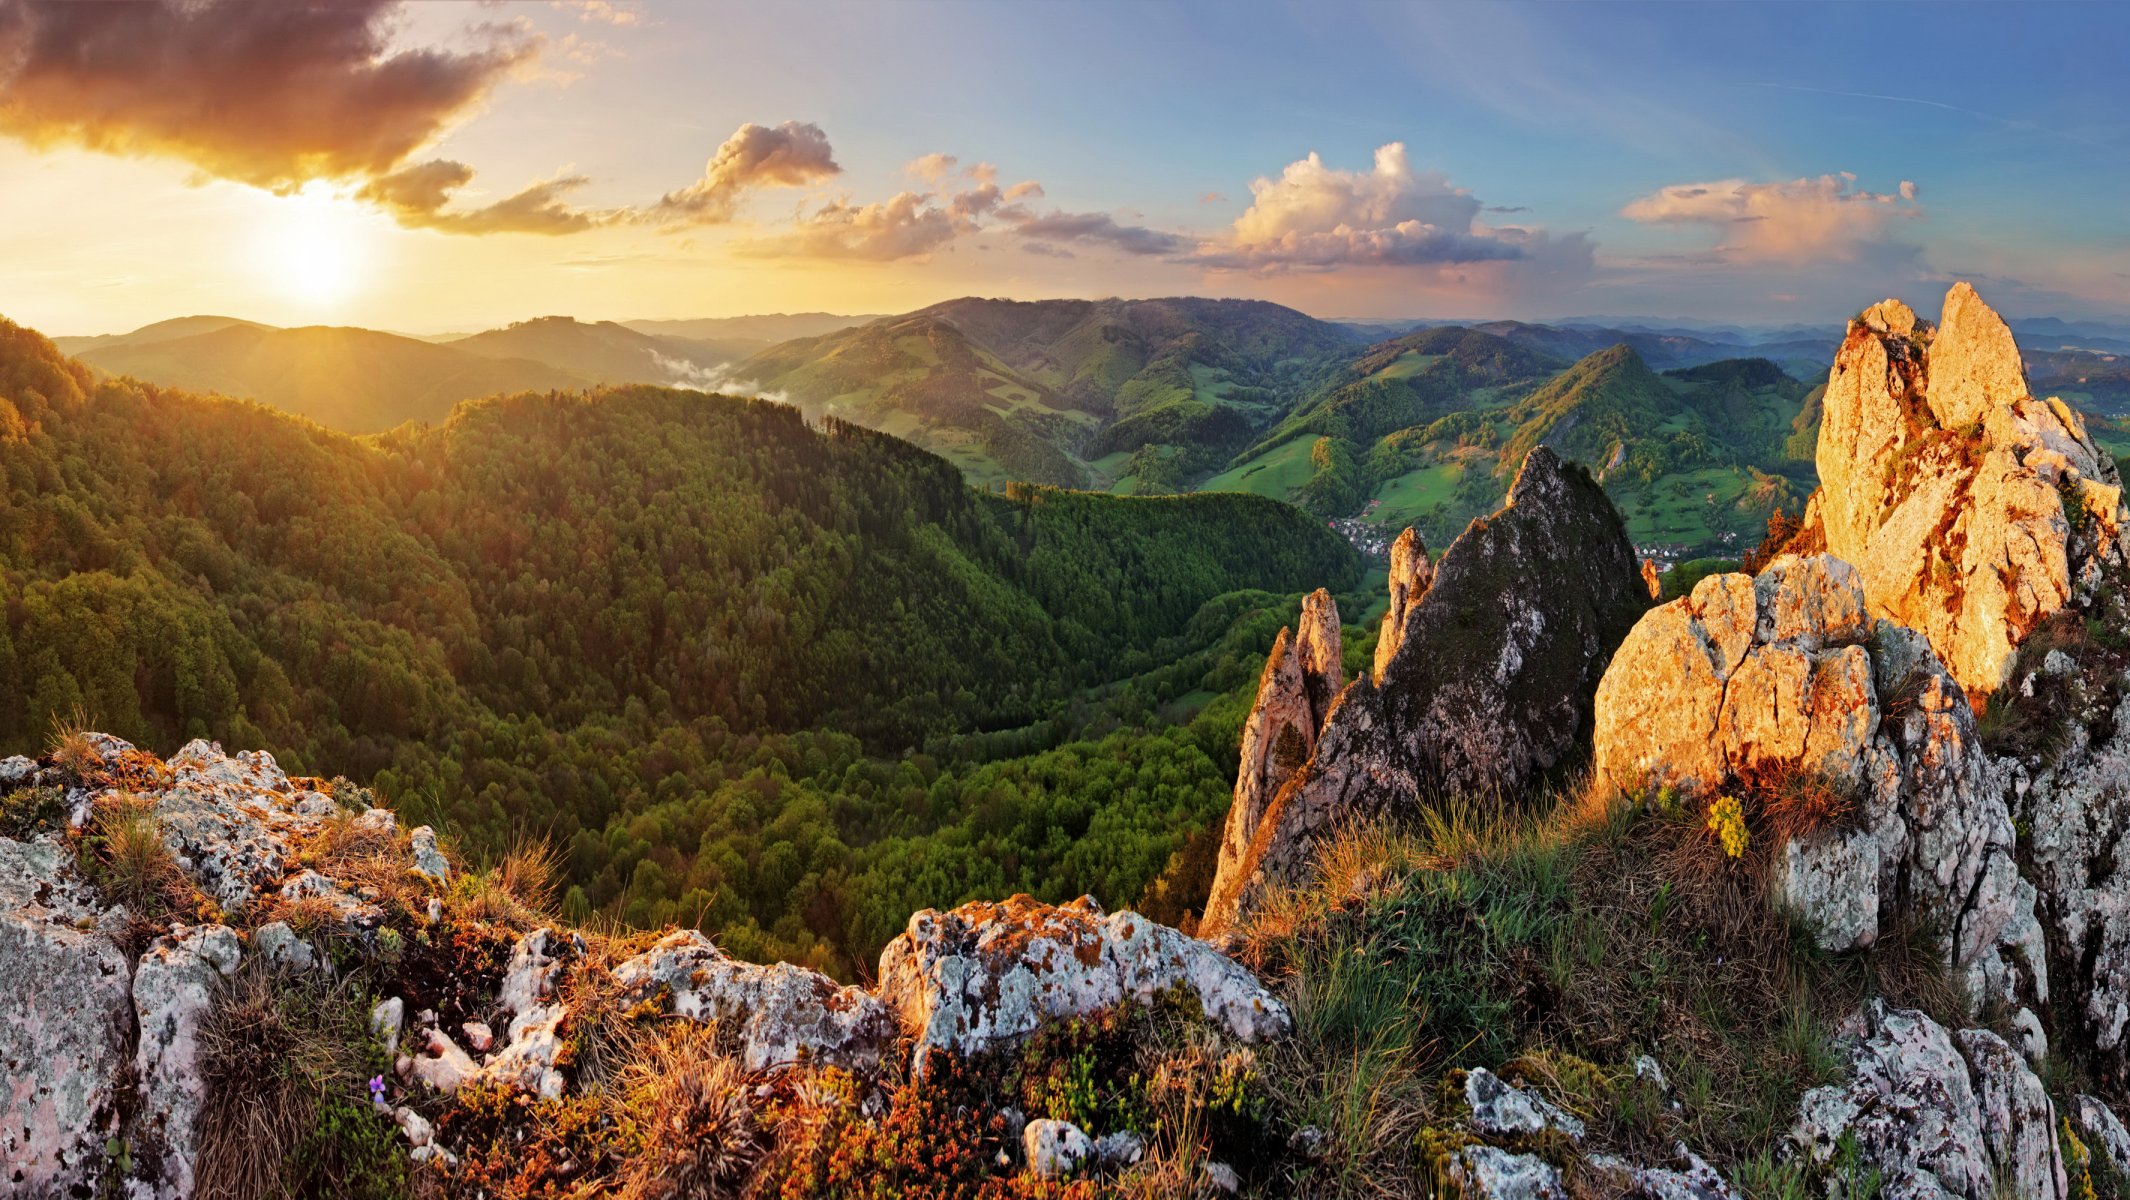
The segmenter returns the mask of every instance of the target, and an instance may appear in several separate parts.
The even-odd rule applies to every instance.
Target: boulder
[[[1096,1155],[1096,1145],[1078,1126],[1066,1121],[1046,1118],[1028,1122],[1021,1135],[1028,1169],[1039,1178],[1056,1179],[1067,1177],[1093,1161]]]
[[[1912,315],[1889,300],[1851,324],[1829,378],[1816,457],[1821,483],[1814,509],[1828,551],[1859,567],[1872,613],[1923,632],[1961,687],[1978,700],[2004,683],[2014,649],[2033,628],[2094,580],[2099,564],[2123,561],[2129,519],[2116,466],[2095,446],[2078,414],[2058,400],[2039,401],[2028,394],[2019,352],[2005,323],[1963,282],[1950,291],[1935,334],[1916,332]]]
[[[2084,1144],[2089,1161],[2104,1161],[2119,1178],[2130,1178],[2130,1132],[2112,1110],[2095,1096],[2081,1094],[2072,1098],[2070,1119],[2073,1130]]]
[[[192,1195],[198,1144],[197,1123],[204,1097],[199,1031],[213,1004],[217,977],[232,975],[239,964],[242,949],[236,932],[225,926],[179,927],[150,945],[134,972],[133,995],[138,1032],[135,1071],[142,1101],[136,1129],[158,1153],[146,1159],[155,1164],[158,1195],[185,1197]]]
[[[498,1009],[511,1015],[505,1044],[491,1057],[484,1070],[486,1079],[555,1099],[563,1093],[566,1082],[560,1063],[563,1047],[561,1027],[570,1010],[557,992],[564,972],[587,953],[582,937],[542,928],[523,936],[515,944],[498,993]]]
[[[638,1000],[662,996],[667,1012],[693,1020],[719,1023],[721,1031],[736,1036],[740,1061],[750,1071],[794,1062],[816,1061],[864,1071],[878,1065],[897,1032],[893,1012],[881,1001],[858,987],[840,986],[820,973],[783,962],[766,966],[732,960],[698,930],[671,933],[649,950],[616,966],[613,977],[626,998]]]
[[[129,962],[112,939],[93,893],[72,868],[72,857],[60,843],[45,837],[31,843],[0,839],[0,1080],[0,1191],[30,1195],[60,1195],[91,1185],[103,1160],[103,1137],[114,1128],[116,1087],[125,1062],[132,1014]]]
[[[1286,1009],[1251,973],[1207,944],[1129,911],[1106,914],[1091,896],[1057,907],[1020,895],[1002,903],[974,902],[944,913],[922,909],[880,955],[878,993],[916,1042],[913,1059],[920,1069],[934,1046],[967,1055],[1024,1037],[1049,1020],[1087,1016],[1123,1003],[1149,1004],[1163,994],[1184,988],[1194,995],[1209,1022],[1242,1041],[1257,1041],[1287,1034],[1293,1025]]]
[[[1326,715],[1313,752],[1266,806],[1240,856],[1223,856],[1201,928],[1209,933],[1229,927],[1254,908],[1267,885],[1300,879],[1321,839],[1338,825],[1413,804],[1423,793],[1461,793],[1505,803],[1587,743],[1592,693],[1614,648],[1650,603],[1621,518],[1589,473],[1540,446],[1526,457],[1503,510],[1473,522],[1445,553],[1416,599],[1417,565],[1392,584],[1408,598],[1392,651],[1376,677],[1350,684]],[[1231,813],[1227,843],[1234,844],[1251,813]]]
[[[1330,705],[1344,688],[1340,624],[1335,603],[1327,591],[1320,588],[1305,599],[1299,619],[1299,635],[1282,628],[1263,669],[1255,702],[1242,730],[1240,766],[1218,856],[1219,870],[1238,870],[1268,804],[1313,752]]]
[[[2056,1135],[2055,1111],[2041,1084],[2020,1055],[1994,1033],[1976,1028],[1952,1033],[1920,1012],[1888,1008],[1875,1000],[1846,1024],[1842,1040],[1850,1055],[1852,1075],[1846,1083],[1812,1089],[1800,1100],[1799,1117],[1788,1136],[1798,1151],[1823,1168],[1835,1162],[1846,1138],[1857,1156],[1856,1166],[1880,1173],[1883,1194],[1992,1200],[2001,1179],[2011,1194],[2041,1200],[2063,1200],[2069,1187]]]
[[[2018,875],[2014,828],[1964,694],[1919,635],[1867,616],[1859,572],[1836,558],[1782,556],[1752,579],[1740,574],[1708,577],[1691,594],[1649,612],[1623,642],[1597,691],[1594,757],[1599,777],[1631,793],[1669,787],[1699,805],[1725,794],[1814,786],[1845,797],[1853,810],[1846,819],[1793,836],[1777,852],[1777,884],[1784,898],[1810,921],[1829,950],[1868,946],[1904,916],[1921,916],[1952,932],[1948,954],[1980,1001],[1997,1000],[2032,1017],[2050,995],[2034,889]]]

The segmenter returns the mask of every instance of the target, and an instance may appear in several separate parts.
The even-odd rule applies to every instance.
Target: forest
[[[1017,485],[997,493],[970,489],[952,464],[889,436],[767,402],[642,386],[503,396],[461,404],[445,422],[354,438],[250,403],[95,377],[34,332],[0,322],[0,558],[7,604],[0,628],[0,752],[38,753],[60,725],[100,727],[166,754],[193,736],[271,750],[290,770],[369,783],[413,820],[434,821],[476,859],[537,840],[557,855],[569,915],[701,925],[743,956],[792,958],[855,977],[913,908],[1026,889],[1050,900],[1091,892],[1106,904],[1185,905],[1231,787],[1236,733],[1265,648],[1307,588],[1359,586],[1363,564],[1344,541],[1295,508],[1240,493],[1132,499]]]

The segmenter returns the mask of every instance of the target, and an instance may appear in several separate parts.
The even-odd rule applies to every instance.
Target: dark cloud
[[[1122,225],[1107,213],[1081,213],[1054,212],[1044,215],[1025,214],[1013,222],[1014,232],[1020,237],[1045,243],[1073,242],[1105,245],[1132,255],[1161,255],[1178,253],[1192,244],[1186,239],[1172,234],[1136,226]]]
[[[478,27],[468,50],[388,48],[398,0],[340,0],[332,4],[242,0],[142,0],[120,3],[66,3],[49,0],[0,0],[0,132],[40,146],[76,145],[107,153],[177,157],[213,175],[282,191],[314,178],[362,178],[385,174],[484,98],[502,78],[537,53],[538,40],[517,26]]]
[[[1496,214],[1511,214],[1522,213],[1530,211],[1529,206],[1514,206],[1494,205],[1485,207],[1483,211]]]
[[[815,124],[787,121],[773,127],[745,123],[719,147],[706,166],[702,179],[666,195],[645,214],[652,219],[678,224],[704,224],[731,221],[740,197],[750,189],[772,186],[805,186],[841,173],[825,133]]]
[[[1028,241],[1021,244],[1021,249],[1026,253],[1039,256],[1063,259],[1072,259],[1078,257],[1070,250],[1039,241]]]
[[[589,182],[585,176],[573,175],[538,182],[499,202],[471,210],[447,211],[453,192],[471,181],[475,172],[465,164],[448,160],[432,160],[373,180],[358,192],[358,198],[377,204],[404,226],[464,234],[518,232],[557,235],[579,232],[615,220],[618,214],[576,208],[566,203],[565,196]]]

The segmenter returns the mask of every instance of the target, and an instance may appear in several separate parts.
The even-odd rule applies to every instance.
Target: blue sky
[[[1519,4],[1034,2],[396,4],[366,0],[379,41],[351,79],[411,50],[460,56],[471,98],[418,116],[402,146],[318,165],[281,143],[251,155],[142,115],[136,137],[80,134],[72,114],[23,84],[12,127],[0,74],[0,131],[17,134],[16,156],[119,157],[163,173],[171,188],[234,187],[281,198],[306,183],[377,269],[334,312],[371,320],[397,312],[403,325],[482,323],[526,304],[588,316],[689,316],[785,307],[885,312],[971,292],[1021,296],[1193,293],[1262,296],[1333,316],[1643,315],[1824,323],[1891,293],[1930,309],[1950,277],[1969,277],[2012,314],[2129,315],[2130,5]],[[64,210],[69,189],[114,186],[85,166],[14,202]],[[199,63],[202,78],[244,76],[258,64]],[[463,286],[468,271],[497,277],[491,294]],[[42,276],[63,278],[63,238]],[[659,201],[692,187],[692,208]],[[271,107],[273,82],[245,95]]]

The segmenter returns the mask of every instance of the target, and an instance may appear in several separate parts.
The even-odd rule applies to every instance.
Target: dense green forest
[[[1225,804],[1242,706],[1272,634],[1306,588],[1357,585],[1361,564],[1344,542],[1295,509],[1252,495],[1115,498],[1031,487],[975,492],[949,463],[885,435],[829,420],[812,427],[786,405],[646,387],[499,397],[461,405],[445,423],[354,439],[252,404],[94,378],[34,333],[0,322],[0,548],[7,616],[0,628],[0,748],[38,751],[56,720],[82,719],[167,753],[193,735],[271,749],[295,770],[369,780],[415,818],[439,820],[476,856],[545,836],[564,858],[567,908],[641,923],[700,922],[741,954],[790,956],[854,975],[915,906],[1025,889],[1056,899],[1091,890],[1106,903],[1164,902],[1163,872],[1189,874]]]

